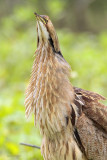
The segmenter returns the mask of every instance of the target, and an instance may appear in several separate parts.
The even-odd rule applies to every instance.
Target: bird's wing
[[[82,98],[79,100],[76,98],[75,102],[77,107],[81,107],[78,105],[81,100],[83,104],[81,108],[81,112],[76,124],[75,132],[74,132],[78,142],[80,145],[85,154],[88,159],[89,160],[107,160],[107,107],[99,102],[99,100],[104,100],[106,99],[98,94],[78,88],[74,87],[74,89],[76,97],[78,97]],[[80,111],[80,108],[79,109]]]
[[[86,116],[97,123],[107,132],[107,106],[106,106],[99,102],[100,100],[104,100],[106,99],[102,96],[96,93],[88,91],[78,88],[74,88],[76,95],[78,95],[82,97],[84,104],[82,107],[82,112],[85,113]]]

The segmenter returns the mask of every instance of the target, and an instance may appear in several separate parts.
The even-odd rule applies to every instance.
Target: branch
[[[25,145],[26,146],[35,148],[40,149],[40,147],[35,145],[28,144],[24,143],[20,143],[20,145]]]

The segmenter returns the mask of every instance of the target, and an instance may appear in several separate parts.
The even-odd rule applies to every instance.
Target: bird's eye
[[[48,18],[45,18],[46,24],[48,22]]]

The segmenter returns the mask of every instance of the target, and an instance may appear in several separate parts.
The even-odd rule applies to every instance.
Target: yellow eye
[[[45,22],[46,25],[48,21],[48,19],[46,18],[44,18]]]
[[[45,19],[48,23],[48,18],[46,18]]]

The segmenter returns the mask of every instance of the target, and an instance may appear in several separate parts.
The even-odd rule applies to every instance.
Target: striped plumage
[[[57,36],[54,28],[48,16],[40,16],[36,14],[37,20],[37,46],[36,55],[33,66],[32,71],[31,78],[26,93],[25,105],[26,109],[26,118],[33,112],[35,117],[35,125],[38,121],[43,140],[41,150],[45,160],[107,160],[107,107],[100,103],[99,100],[104,100],[105,98],[95,93],[83,90],[72,86],[69,80],[70,67],[63,57],[61,53],[59,45]]]

